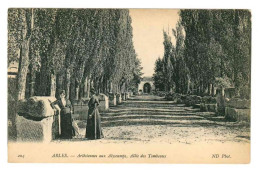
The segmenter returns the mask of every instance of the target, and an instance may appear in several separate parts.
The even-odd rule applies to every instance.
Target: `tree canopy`
[[[250,84],[251,48],[251,13],[247,10],[180,10],[180,19],[176,26],[176,29],[173,29],[173,35],[177,43],[171,44],[170,35],[164,32],[164,45],[163,70],[159,72],[156,70],[154,77],[159,76],[160,73],[164,73],[165,79],[164,83],[171,86],[165,90],[170,92],[170,87],[179,93],[192,93],[202,95],[206,93],[211,94],[212,88],[218,87],[220,82],[225,82],[225,87],[235,87],[237,96],[248,98],[250,97]],[[158,62],[157,60],[156,65],[157,67]]]
[[[8,62],[19,62],[18,83],[21,87],[17,89],[22,94],[27,92],[29,96],[34,95],[50,95],[61,89],[65,89],[67,94],[70,99],[75,99],[86,96],[85,87],[94,87],[97,91],[105,93],[112,92],[118,92],[128,90],[131,84],[137,84],[141,76],[141,65],[133,46],[132,35],[131,17],[128,10],[124,9],[9,9],[8,14]],[[20,98],[24,98],[21,94]]]

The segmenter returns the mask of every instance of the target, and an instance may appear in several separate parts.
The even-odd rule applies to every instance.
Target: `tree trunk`
[[[222,86],[219,90],[218,88],[217,101],[218,115],[224,115],[225,113],[225,104],[224,93],[224,89]]]
[[[85,86],[82,82],[79,88],[79,100],[81,100],[83,98],[85,94],[84,93],[84,88]]]
[[[164,86],[165,88],[165,92],[167,92],[167,86],[166,82]]]
[[[216,94],[214,85],[212,83],[212,90],[211,95],[214,96],[216,95],[214,94]]]
[[[180,85],[182,83],[179,83],[180,77],[179,80],[176,80],[175,85],[175,91],[176,93],[180,93],[181,92]]]
[[[74,78],[71,78],[70,87],[70,95],[69,99],[72,101],[74,101],[76,97],[76,85],[75,87],[76,83],[75,85],[76,82]]]
[[[31,37],[31,32],[28,32],[28,31],[33,29],[34,25],[34,17],[33,8],[31,11],[31,16],[30,20],[31,24],[31,28],[28,27],[29,18],[28,20],[27,15],[28,12],[25,9],[24,14],[25,12],[24,16],[22,20],[25,24],[23,31],[23,37],[22,35],[23,40],[21,44],[20,53],[19,66],[17,78],[17,98],[18,100],[26,98],[25,97],[26,85],[26,81],[29,65],[29,49]]]
[[[209,84],[208,87],[208,95],[211,96],[212,94],[212,84]]]
[[[120,92],[123,93],[124,91],[124,83],[125,85],[124,81],[120,86]]]
[[[189,75],[187,75],[187,93],[190,93],[191,87],[191,81]]]
[[[75,100],[77,100],[78,102],[79,98],[79,94],[80,86],[78,81],[75,81]]]
[[[32,69],[31,68],[30,77],[30,87],[29,96],[31,97],[35,95],[35,86],[36,72]]]
[[[109,92],[109,81],[107,80],[105,80],[105,93],[108,94]]]
[[[56,91],[56,74],[51,74],[51,83],[50,92],[50,96],[51,96],[55,97]]]
[[[88,89],[88,79],[87,76],[84,82],[84,89],[83,96],[86,97],[87,97]]]
[[[65,86],[66,98],[69,99],[70,97],[70,71],[68,68],[66,71],[66,80],[65,84],[66,82]]]
[[[79,88],[80,90],[79,86],[76,86],[75,93],[75,100],[79,100]]]
[[[106,88],[107,93],[111,92],[110,91],[110,81],[107,81]]]
[[[56,75],[56,90],[55,95],[57,99],[59,94],[59,93],[63,88],[63,77],[60,73]]]
[[[40,79],[38,84],[37,85],[37,95],[41,96],[45,96],[49,95],[48,87],[50,87],[47,85],[51,85],[49,83],[50,81],[48,72],[47,68],[48,70],[47,61],[45,57],[43,60],[42,58],[42,65],[40,71]]]
[[[106,82],[105,78],[103,78],[102,83],[103,88],[101,89],[104,91],[102,91],[105,95],[106,93]]]
[[[90,98],[90,93],[91,83],[91,79],[88,79],[87,82],[87,98]]]
[[[110,94],[112,92],[114,92],[113,89],[113,83],[111,81],[109,84],[109,90]]]
[[[19,66],[17,80],[17,84],[18,94],[17,96],[18,100],[24,99],[25,97],[26,84],[26,80],[29,64],[29,40],[26,40],[22,43],[19,63]]]

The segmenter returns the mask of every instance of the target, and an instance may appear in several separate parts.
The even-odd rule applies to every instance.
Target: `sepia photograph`
[[[162,9],[108,8],[8,8],[8,44],[7,57],[8,67],[8,91],[7,96],[8,114],[8,163],[163,163],[210,164],[250,164],[251,126],[251,34],[252,27],[251,10],[247,9]]]

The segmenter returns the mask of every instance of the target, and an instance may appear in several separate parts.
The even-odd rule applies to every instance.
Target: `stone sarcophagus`
[[[121,97],[124,102],[126,99],[126,93],[121,93]]]
[[[74,113],[72,114],[72,118],[75,120],[85,120],[87,119],[88,109],[89,111],[88,105],[88,101],[89,103],[90,98],[81,98],[81,100],[76,103],[73,103]]]
[[[200,105],[200,111],[203,112],[217,112],[217,102],[216,97],[209,96],[205,96],[203,97],[202,97]]]
[[[130,97],[130,92],[126,92],[126,99],[129,99]]]
[[[235,88],[226,88],[225,90],[224,88],[224,92],[225,98],[231,98],[235,97]]]
[[[195,106],[196,104],[200,104],[201,102],[201,97],[199,96],[194,95],[190,95],[186,97],[185,104],[187,106]]]
[[[226,101],[225,113],[225,117],[227,120],[238,121],[245,121],[249,122],[250,120],[250,100],[245,99],[233,98]]]
[[[109,93],[109,106],[116,106],[117,105],[117,101],[116,94],[112,93]]]
[[[117,105],[122,103],[122,101],[121,94],[119,93],[115,95],[117,96],[116,97]]]
[[[109,101],[108,97],[104,94],[100,93],[98,96],[99,100],[100,103],[99,108],[101,111],[108,110],[109,108]]]
[[[59,136],[60,129],[59,128],[59,112],[55,112],[53,108],[49,105],[57,99],[54,97],[36,96],[28,99],[18,101],[17,110],[18,117],[17,115],[16,119],[17,137],[17,141],[32,141],[49,142]],[[59,110],[59,106],[55,106],[57,110]]]

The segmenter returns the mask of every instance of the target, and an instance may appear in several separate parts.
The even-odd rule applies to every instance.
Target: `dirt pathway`
[[[250,143],[250,130],[249,125],[245,123],[227,122],[223,116],[215,116],[215,114],[210,112],[199,112],[199,109],[195,109],[191,107],[186,107],[182,104],[177,104],[171,101],[166,101],[162,98],[157,96],[146,95],[144,96],[136,96],[131,98],[120,105],[115,107],[111,107],[108,111],[101,113],[102,125],[103,131],[105,138],[97,141],[105,143],[113,143],[119,141],[125,143],[150,143],[154,142],[167,143],[178,143],[191,144],[204,142],[209,143],[222,142],[220,143],[231,142]],[[85,134],[85,122],[83,121],[78,122],[82,136]]]

